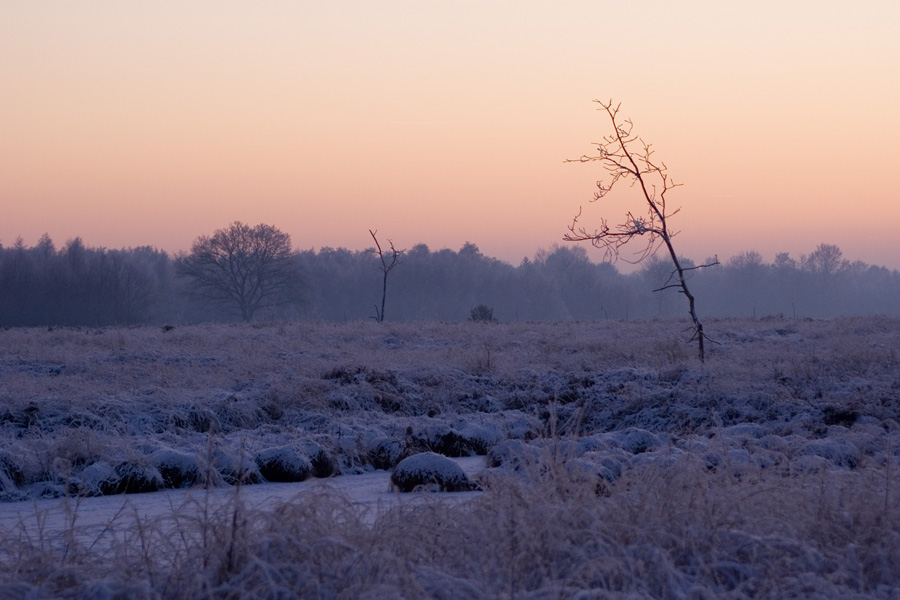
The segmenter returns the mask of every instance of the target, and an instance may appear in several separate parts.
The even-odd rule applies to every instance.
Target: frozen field
[[[702,365],[684,339],[685,321],[478,324],[388,323],[223,325],[125,329],[14,329],[0,332],[0,598],[84,597],[563,598],[900,597],[900,320],[874,317],[827,320],[707,320],[712,343]],[[463,458],[470,473],[488,466],[477,478],[482,491],[459,495],[428,493],[411,502],[388,502],[387,474],[403,457],[427,451]],[[381,481],[360,496],[327,484],[339,472],[341,481]],[[136,509],[138,498],[157,498],[153,510]],[[125,502],[123,493],[163,490]],[[281,492],[301,484],[307,493]]]

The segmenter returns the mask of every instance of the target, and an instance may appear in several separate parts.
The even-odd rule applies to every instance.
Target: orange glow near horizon
[[[0,244],[11,246],[19,235],[31,246],[46,231],[58,245],[78,235],[91,246],[121,247],[150,245],[173,252],[188,249],[194,238],[235,221],[272,223],[291,235],[296,248],[368,247],[370,228],[404,248],[422,242],[435,249],[475,242],[484,253],[514,263],[558,242],[581,205],[586,223],[621,217],[608,206],[589,204],[599,171],[591,165],[566,165],[561,161],[587,152],[610,128],[590,100],[614,97],[680,184],[669,200],[683,209],[674,222],[679,252],[696,260],[757,249],[769,261],[778,252],[809,253],[821,242],[838,244],[846,258],[900,269],[900,184],[894,174],[900,128],[900,45],[896,40],[900,3],[874,0],[853,12],[837,1],[781,3],[767,0],[744,6],[701,0],[672,3],[575,1],[553,6],[536,1],[488,3],[469,1],[445,5],[409,1],[308,3],[274,1],[259,7],[233,1],[132,3],[99,0],[80,3],[9,1],[0,8],[0,204]]]

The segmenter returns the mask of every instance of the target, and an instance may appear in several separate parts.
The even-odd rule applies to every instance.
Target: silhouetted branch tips
[[[683,268],[683,271],[697,270],[710,267],[717,266],[721,264],[718,259],[716,254],[712,261],[704,264],[692,266]]]
[[[663,291],[667,289],[679,288],[680,290],[681,286],[679,282],[674,284],[667,284],[661,287],[652,290],[653,293]]]
[[[682,288],[680,281],[673,284],[671,282],[675,279],[678,274],[678,270],[676,269],[671,271],[663,286],[651,291],[656,292],[671,288]],[[682,267],[681,272],[685,273],[691,271],[719,265],[721,265],[716,255],[711,262],[704,264],[687,267]]]
[[[596,144],[596,155],[583,155],[577,159],[568,159],[564,162],[598,162],[608,174],[608,181],[597,180],[593,201],[598,201],[610,193],[620,181],[627,180],[629,187],[639,187],[645,202],[643,214],[627,211],[623,223],[611,227],[605,218],[601,218],[600,227],[591,231],[579,224],[583,212],[581,207],[562,239],[572,242],[588,242],[604,252],[604,259],[614,262],[621,259],[634,264],[653,256],[661,247],[665,246],[674,266],[674,270],[662,287],[654,291],[677,288],[687,297],[694,330],[692,338],[697,340],[700,360],[705,359],[703,326],[696,314],[694,297],[689,290],[685,275],[687,271],[719,264],[717,259],[708,264],[692,267],[682,267],[671,241],[677,232],[669,231],[669,219],[680,211],[680,207],[668,213],[666,195],[669,190],[679,186],[668,175],[665,162],[655,162],[653,146],[634,133],[634,125],[631,119],[618,119],[621,103],[614,106],[612,100],[606,102],[594,100],[608,116],[614,133],[603,137],[603,141]],[[635,253],[632,261],[621,257],[621,249],[637,237],[644,237],[644,246]]]

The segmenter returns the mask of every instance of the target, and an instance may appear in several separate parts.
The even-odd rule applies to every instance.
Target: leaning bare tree
[[[405,250],[397,250],[391,240],[387,240],[390,246],[390,251],[384,251],[381,246],[376,236],[378,230],[368,230],[375,243],[376,248],[372,251],[379,257],[381,264],[381,269],[383,276],[383,283],[381,304],[380,309],[376,304],[376,319],[379,323],[384,321],[387,283],[388,273],[398,265]]]
[[[292,252],[290,235],[270,225],[262,224],[252,227],[237,221],[226,228],[217,230],[210,236],[201,236],[195,240],[190,253],[179,255],[176,260],[177,273],[192,279],[194,296],[237,311],[248,323],[259,309],[300,301],[300,278]]]
[[[690,267],[682,267],[671,240],[677,233],[670,230],[669,219],[681,210],[669,210],[665,194],[678,185],[669,178],[665,163],[655,161],[651,146],[633,132],[633,122],[629,119],[619,119],[620,104],[595,100],[609,116],[614,133],[603,137],[602,142],[596,142],[596,155],[584,155],[577,159],[568,159],[564,162],[599,162],[608,174],[608,180],[598,181],[593,201],[601,200],[621,181],[638,188],[646,206],[636,213],[627,212],[624,223],[612,226],[602,217],[599,228],[590,230],[579,223],[582,213],[580,209],[563,239],[567,241],[588,241],[604,251],[606,260],[617,260],[623,247],[635,238],[642,238],[644,244],[635,253],[635,258],[626,262],[638,263],[652,255],[664,245],[675,267],[669,278],[657,291],[676,287],[688,300],[693,333],[691,340],[697,340],[700,360],[705,359],[704,342],[707,338],[695,309],[695,299],[688,287],[686,271],[720,264],[716,258],[711,263]]]

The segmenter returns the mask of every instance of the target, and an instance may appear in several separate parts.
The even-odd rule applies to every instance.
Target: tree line
[[[377,252],[330,248],[297,251],[290,248],[290,238],[283,234],[274,246],[257,246],[243,272],[231,258],[208,253],[215,235],[199,237],[191,251],[173,256],[151,247],[110,249],[86,246],[78,237],[58,248],[47,235],[30,248],[20,240],[8,247],[0,245],[0,326],[99,326],[253,320],[307,320],[340,321],[383,318],[386,305],[388,320],[464,321],[475,307],[489,307],[497,321],[548,321],[682,317],[686,300],[675,289],[655,290],[666,287],[672,275],[671,262],[652,256],[637,272],[624,274],[608,263],[593,263],[584,247],[572,245],[552,246],[515,265],[486,256],[471,242],[456,250],[432,250],[422,243],[401,252],[388,280]],[[809,254],[794,258],[783,252],[768,264],[757,251],[749,251],[733,257],[714,268],[688,272],[692,288],[703,297],[703,316],[762,317],[776,314],[791,318],[871,314],[900,315],[900,272],[845,259],[837,245],[822,244]],[[218,274],[202,273],[203,261],[223,260],[224,270]],[[223,283],[236,286],[229,297],[215,291]],[[268,283],[256,280],[261,268]],[[244,236],[257,228],[245,227]],[[685,258],[687,268],[695,263]]]

